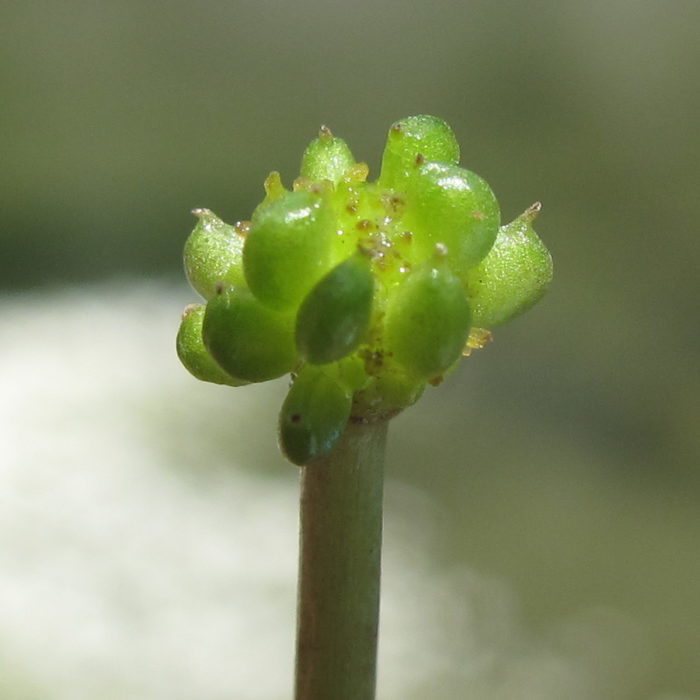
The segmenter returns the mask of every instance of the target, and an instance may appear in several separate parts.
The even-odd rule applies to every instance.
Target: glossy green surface
[[[331,270],[311,291],[300,307],[296,322],[296,341],[300,356],[312,364],[325,364],[341,359],[356,349],[366,336],[370,320],[374,285],[374,280],[368,256],[358,253]]]
[[[284,194],[256,212],[243,251],[244,270],[247,283],[253,294],[265,304],[275,309],[287,309],[297,306],[309,290],[327,270],[330,264],[332,224],[331,213],[325,201],[319,194],[299,191]]]
[[[203,381],[233,386],[241,386],[249,383],[244,380],[237,379],[223,370],[214,360],[204,344],[202,334],[202,328],[205,311],[205,306],[201,304],[191,304],[185,309],[176,340],[176,348],[179,359],[188,371],[196,378]]]
[[[415,271],[399,289],[391,300],[387,312],[385,338],[385,350],[399,362],[411,374],[426,381],[438,378],[458,359],[465,346],[470,327],[470,309],[459,280],[441,261],[435,265],[430,263]]]
[[[454,271],[461,274],[478,263],[488,252],[495,240],[500,223],[500,210],[496,199],[491,189],[484,179],[472,172],[458,166],[439,163],[426,163],[417,169],[407,186],[410,227],[416,231],[415,242],[419,257],[428,257],[438,242],[447,246],[448,254],[447,260]]]
[[[233,375],[249,382],[261,382],[278,377],[291,371],[297,360],[293,337],[293,316],[269,309],[244,288],[228,288],[212,298],[207,305],[202,332],[205,345],[217,363],[225,370]]]
[[[280,447],[289,460],[298,465],[304,465],[328,453],[342,434],[349,418],[351,405],[351,394],[334,379],[318,368],[307,366],[295,379],[282,406],[279,422],[279,433]]]

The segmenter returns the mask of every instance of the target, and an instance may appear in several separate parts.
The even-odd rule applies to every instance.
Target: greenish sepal
[[[205,311],[205,306],[201,304],[190,304],[185,308],[176,340],[177,355],[184,366],[195,378],[204,381],[223,385],[240,386],[247,384],[248,382],[234,377],[225,372],[214,360],[205,347],[202,336],[202,328]]]
[[[477,264],[488,253],[496,238],[500,223],[500,209],[496,198],[487,182],[477,174],[458,166],[426,162],[415,170],[407,185],[409,226],[415,230],[415,246],[419,257],[428,257],[436,244],[441,243],[448,247],[448,264],[459,276]]]
[[[294,316],[276,311],[267,307],[258,300],[245,288],[223,288],[207,303],[202,332],[205,345],[216,362],[227,372],[249,382],[261,382],[281,376],[291,371],[298,361],[293,334]]]
[[[327,366],[325,365],[321,366],[321,369],[335,378],[349,393],[353,393],[362,389],[368,385],[370,378],[366,373],[364,360],[358,356],[357,352]]]
[[[418,115],[395,122],[390,128],[383,156],[379,183],[384,187],[402,189],[406,180],[415,170],[417,160],[425,162],[438,162],[446,164],[458,164],[460,155],[460,149],[453,131],[448,124],[441,119],[428,115]]]
[[[309,362],[320,365],[341,359],[357,348],[366,336],[371,315],[374,281],[368,257],[359,252],[331,269],[313,288],[303,302],[298,312],[296,322],[296,342],[300,356]]]
[[[238,285],[244,284],[242,261],[242,253],[248,222],[240,222],[235,226],[228,225],[208,209],[195,209],[192,213],[198,217],[198,222],[185,243],[183,258],[186,276],[191,285],[203,298],[208,299],[214,296],[217,284]]]
[[[389,419],[415,403],[421,396],[425,388],[425,382],[409,375],[395,363],[389,363],[388,359],[380,374],[370,377],[365,386],[354,394],[352,412],[353,419],[362,422],[370,422]]]
[[[433,260],[411,273],[408,278],[395,292],[388,304],[385,326],[385,350],[412,375],[425,381],[435,380],[442,376],[461,355],[467,340],[471,323],[470,307],[461,282],[442,261]]]
[[[306,365],[295,379],[281,408],[279,424],[279,440],[282,451],[291,462],[298,465],[305,465],[330,452],[346,427],[350,415],[351,395],[339,383],[318,368]]]
[[[296,308],[309,291],[331,266],[330,257],[334,224],[334,215],[325,198],[319,194],[306,191],[287,192],[264,208],[256,210],[243,251],[244,273],[249,288],[260,301],[271,308],[282,310]]]
[[[540,299],[550,284],[553,273],[553,265],[550,253],[534,231],[532,224],[541,209],[540,203],[536,203],[513,221],[501,227],[493,247],[485,258],[467,276],[467,291],[473,311],[473,322],[475,326],[488,329],[503,323],[526,311]]]
[[[339,182],[348,170],[355,164],[355,160],[347,144],[343,139],[333,136],[329,128],[323,125],[317,138],[309,144],[304,153],[301,164],[300,175],[314,181],[328,180],[335,184]]]
[[[252,220],[258,217],[262,211],[273,202],[279,199],[285,194],[289,192],[282,183],[279,171],[271,171],[265,179],[263,185],[265,196],[261,202],[257,206],[254,210],[250,220]]]

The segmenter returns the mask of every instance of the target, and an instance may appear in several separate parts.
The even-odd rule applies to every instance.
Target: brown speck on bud
[[[223,282],[217,282],[217,283],[215,287],[215,293],[219,296],[224,293],[225,285]]]
[[[351,214],[353,214],[357,213],[358,209],[357,205],[353,204],[348,204],[346,207],[346,211]]]
[[[480,220],[484,220],[485,216],[483,212],[477,210],[472,213],[472,217],[475,219]]]
[[[333,135],[330,129],[327,125],[321,125],[319,131],[319,138],[331,138]]]
[[[418,166],[422,166],[425,162],[425,157],[423,154],[419,153],[416,156],[415,160],[415,164]]]
[[[251,221],[247,220],[237,221],[234,226],[236,233],[242,237],[246,237],[251,229]]]
[[[380,348],[370,352],[365,357],[365,366],[366,370],[369,374],[373,374],[375,370],[382,367],[384,363],[385,352]]]
[[[356,227],[359,230],[367,230],[372,226],[372,222],[368,219],[364,219],[357,222]]]
[[[402,132],[403,128],[401,123],[396,123],[391,127],[391,131],[393,135],[398,135]]]
[[[290,421],[295,424],[298,424],[301,420],[301,415],[297,413],[290,415]]]
[[[392,195],[389,199],[389,205],[391,209],[395,212],[404,206],[404,202],[403,198],[397,195]]]
[[[432,386],[436,387],[440,385],[444,380],[444,376],[440,375],[429,380],[429,382]]]

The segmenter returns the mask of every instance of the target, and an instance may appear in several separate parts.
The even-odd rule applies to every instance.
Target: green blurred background
[[[228,221],[247,218],[262,194],[262,180],[272,168],[280,171],[287,185],[296,174],[301,151],[324,122],[376,173],[387,128],[396,119],[416,113],[438,114],[452,125],[462,146],[462,163],[490,181],[508,221],[538,199],[545,204],[537,228],[555,258],[555,281],[547,298],[528,315],[496,333],[493,344],[464,362],[457,374],[394,422],[388,471],[390,477],[422,490],[440,503],[434,564],[463,562],[513,583],[526,624],[534,630],[590,604],[610,606],[637,619],[652,636],[656,664],[637,698],[661,689],[700,694],[700,516],[697,205],[700,188],[700,4],[695,0],[501,1],[329,2],[212,1],[192,2],[46,2],[2,3],[0,146],[2,211],[0,287],[6,295],[33,290],[47,295],[64,286],[135,277],[181,280],[181,246],[194,221],[188,210],[206,206]]]

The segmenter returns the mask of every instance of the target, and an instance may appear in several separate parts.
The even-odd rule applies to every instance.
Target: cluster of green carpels
[[[447,123],[430,115],[402,119],[390,128],[378,180],[367,182],[368,166],[355,160],[346,143],[324,127],[303,154],[300,175],[288,191],[275,171],[265,181],[266,196],[248,220],[229,225],[205,208],[193,211],[199,220],[185,245],[185,269],[190,283],[207,303],[187,306],[177,338],[178,355],[187,369],[198,379],[233,386],[265,381],[291,372],[293,380],[280,414],[280,445],[293,463],[306,464],[330,451],[349,421],[385,420],[416,401],[427,383],[438,384],[469,350],[484,343],[490,329],[527,309],[540,298],[552,277],[552,258],[531,227],[541,205],[535,204],[509,224],[501,226],[499,204],[486,181],[459,165],[459,146]]]

